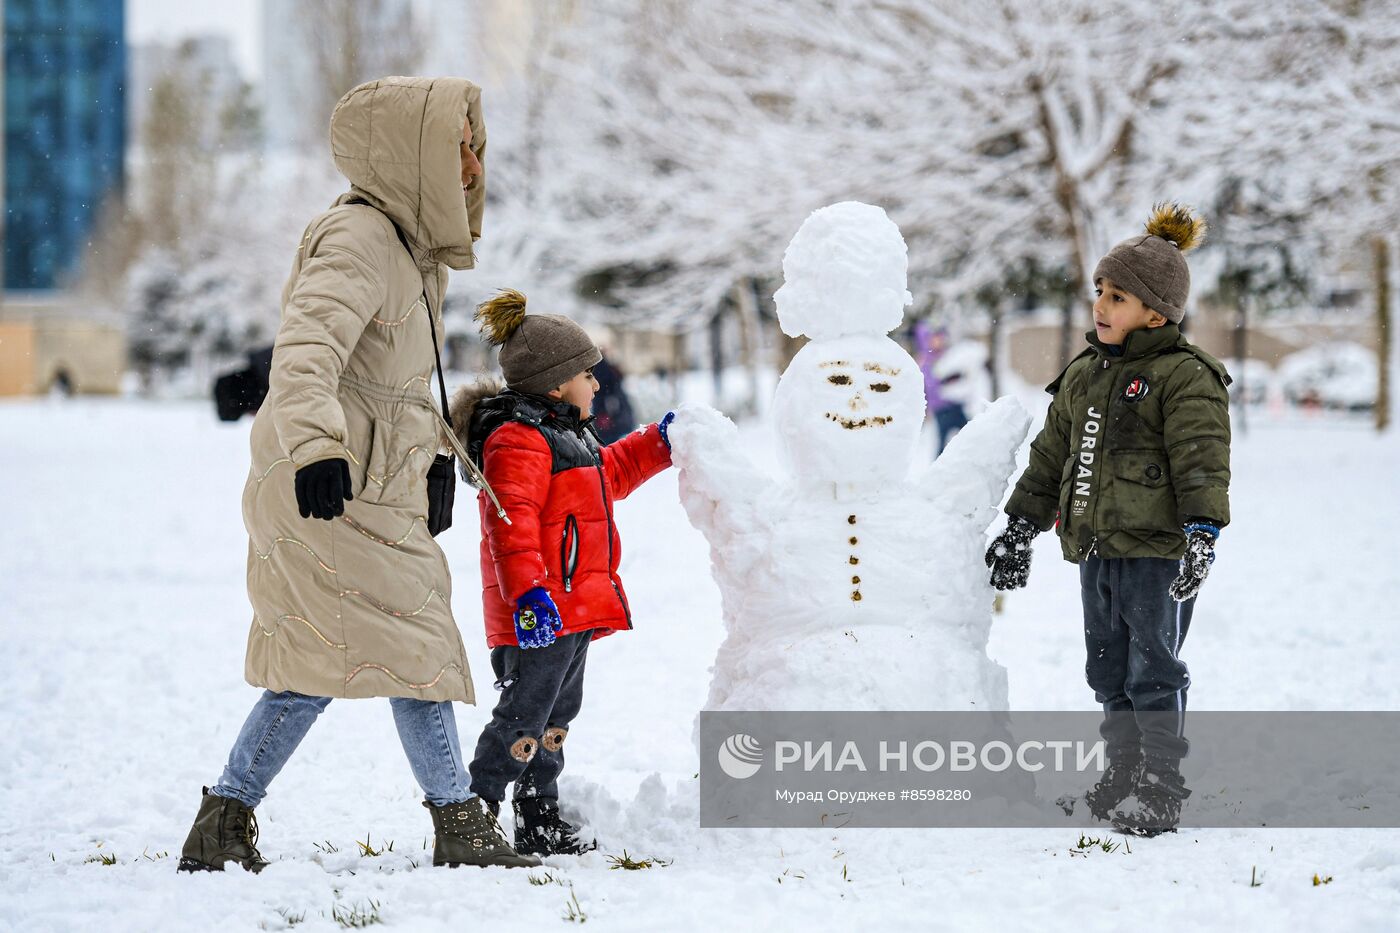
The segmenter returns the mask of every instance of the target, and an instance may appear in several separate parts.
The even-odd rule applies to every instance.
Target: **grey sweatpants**
[[[1100,730],[1110,756],[1136,753],[1138,747],[1146,756],[1176,761],[1186,756],[1189,746],[1183,730],[1190,673],[1178,654],[1188,631],[1195,599],[1177,604],[1169,594],[1169,585],[1179,572],[1179,560],[1152,558],[1102,559],[1091,555],[1080,564],[1087,660],[1086,677],[1106,715]]]

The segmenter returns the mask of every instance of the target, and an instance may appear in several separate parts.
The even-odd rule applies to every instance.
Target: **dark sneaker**
[[[1132,795],[1113,813],[1112,822],[1116,828],[1135,835],[1150,837],[1166,832],[1175,832],[1179,821],[1182,804],[1191,794],[1174,763],[1159,764],[1149,761],[1144,763],[1142,774]]]
[[[464,802],[440,807],[424,802],[432,817],[435,834],[433,865],[455,867],[463,865],[483,867],[533,867],[542,864],[538,858],[519,854],[506,839],[488,803],[478,796]]]
[[[268,863],[257,850],[258,829],[253,810],[236,800],[211,794],[208,787],[204,787],[200,808],[183,848],[177,871],[223,871],[225,864],[231,861],[254,873],[260,872]]]
[[[1142,762],[1140,755],[1111,758],[1098,782],[1083,796],[1092,816],[1101,821],[1109,821],[1115,809],[1134,793],[1138,783]]]
[[[597,848],[596,840],[585,840],[580,837],[580,829],[564,820],[560,815],[557,800],[552,798],[528,797],[514,799],[513,804],[516,818],[515,839],[517,851],[540,856],[563,855],[579,855]]]

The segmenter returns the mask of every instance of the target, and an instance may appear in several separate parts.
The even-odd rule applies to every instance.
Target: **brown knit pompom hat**
[[[526,314],[526,297],[518,291],[507,289],[477,306],[475,318],[480,322],[482,334],[489,344],[500,347],[499,360],[507,387],[522,393],[543,395],[598,363],[602,357],[600,351],[582,327],[562,315]]]
[[[1126,240],[1113,247],[1099,262],[1093,273],[1094,284],[1105,278],[1141,300],[1145,306],[1160,313],[1174,324],[1183,320],[1190,287],[1190,272],[1183,254],[1199,245],[1204,240],[1207,224],[1187,207],[1174,203],[1161,203],[1154,206],[1144,234]]]

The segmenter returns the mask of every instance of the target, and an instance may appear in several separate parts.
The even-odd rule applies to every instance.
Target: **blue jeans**
[[[332,698],[307,696],[293,692],[264,691],[243,725],[218,784],[209,793],[238,800],[253,809],[266,797],[268,788]],[[428,803],[439,806],[465,801],[469,796],[452,706],[450,702],[432,702],[392,696],[390,703],[400,740],[415,777]]]

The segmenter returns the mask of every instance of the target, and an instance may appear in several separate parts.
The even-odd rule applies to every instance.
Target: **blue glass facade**
[[[9,290],[46,290],[62,284],[65,274],[74,271],[101,206],[123,183],[123,159],[127,132],[125,112],[126,56],[123,0],[4,0],[4,289]]]

